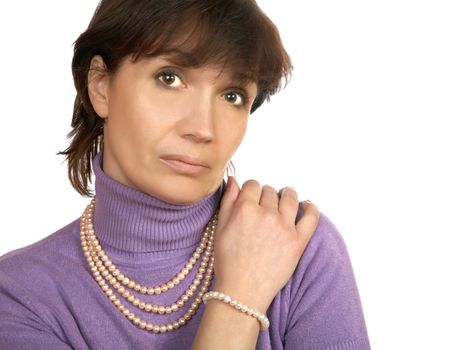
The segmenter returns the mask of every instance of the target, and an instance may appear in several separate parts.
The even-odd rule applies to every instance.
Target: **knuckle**
[[[243,200],[240,204],[240,209],[239,207],[240,212],[247,214],[251,213],[252,211],[256,209],[257,206],[253,201],[249,200]]]
[[[274,226],[278,224],[280,224],[280,219],[273,210],[264,209],[262,213],[262,218],[263,222],[267,224],[267,226]]]
[[[246,181],[245,180],[244,186],[259,186],[260,188],[260,183],[256,180],[254,179],[250,179]]]
[[[266,183],[263,187],[262,185],[262,191],[265,192],[270,192],[275,193],[277,192],[275,188],[267,184]]]
[[[295,198],[297,197],[297,193],[294,188],[290,186],[286,186],[280,190],[281,196],[286,196],[290,197]]]
[[[295,233],[295,225],[292,225],[294,224],[288,222],[285,217],[284,217],[280,215],[278,219],[279,222],[282,228],[288,231],[294,231]]]

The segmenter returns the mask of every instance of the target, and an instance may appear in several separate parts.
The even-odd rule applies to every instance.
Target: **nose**
[[[214,138],[214,127],[215,107],[213,99],[210,92],[203,92],[199,91],[189,95],[191,95],[186,104],[183,113],[184,116],[181,121],[180,126],[180,132],[182,136],[195,142],[204,143],[211,142]]]

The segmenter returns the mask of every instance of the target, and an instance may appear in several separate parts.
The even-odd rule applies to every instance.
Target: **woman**
[[[369,349],[368,337],[355,281],[343,240],[332,223],[309,202],[299,203],[296,192],[290,186],[279,191],[250,179],[240,187],[231,175],[225,184],[223,178],[228,162],[242,141],[250,114],[279,90],[281,80],[291,73],[291,63],[274,26],[252,0],[217,1],[183,0],[164,1],[158,0],[136,1],[102,0],[88,28],[76,41],[72,67],[77,94],[74,107],[70,146],[62,153],[67,156],[70,181],[81,195],[92,196],[89,186],[92,168],[96,177],[94,197],[80,218],[33,245],[4,255],[0,261],[0,348],[8,349]]]

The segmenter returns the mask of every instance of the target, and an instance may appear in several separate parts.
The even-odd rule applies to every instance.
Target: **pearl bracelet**
[[[251,316],[257,319],[261,326],[261,330],[266,330],[270,324],[269,320],[266,315],[254,309],[248,307],[233,299],[229,296],[220,292],[214,291],[210,291],[203,295],[203,301],[205,305],[209,299],[214,299],[222,301],[234,307],[238,310]]]

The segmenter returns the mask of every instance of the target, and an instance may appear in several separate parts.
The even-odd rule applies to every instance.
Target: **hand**
[[[266,311],[276,295],[285,285],[292,275],[319,221],[319,212],[316,206],[308,202],[304,202],[304,215],[296,225],[295,221],[299,204],[297,193],[291,188],[286,188],[280,191],[281,195],[273,188],[266,185],[261,188],[260,184],[254,180],[249,180],[244,183],[241,190],[233,177],[229,177],[226,191],[221,202],[214,246],[214,270],[216,278],[216,283],[213,289],[227,294],[239,301],[262,312]]]

